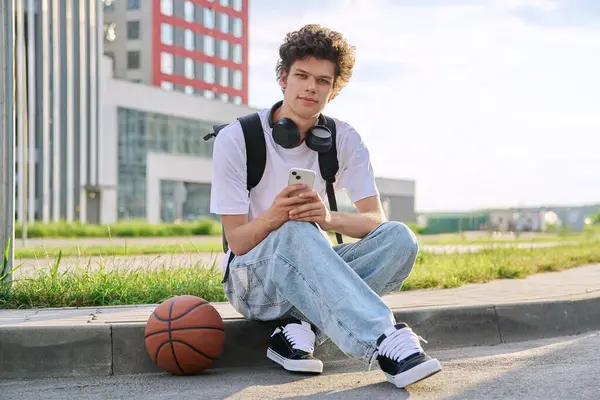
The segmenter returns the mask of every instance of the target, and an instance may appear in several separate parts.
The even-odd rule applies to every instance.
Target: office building
[[[98,117],[99,107],[99,56],[102,52],[102,7],[100,1],[60,0],[15,0],[15,30],[16,148],[16,220],[69,221],[86,221],[87,208],[93,206],[94,195],[98,190],[98,145],[102,123]]]
[[[101,116],[104,122],[102,139],[100,145],[100,207],[94,219],[106,224],[125,219],[146,220],[153,223],[200,219],[210,217],[209,209],[210,187],[212,175],[212,152],[214,140],[206,141],[202,138],[212,131],[212,125],[233,122],[237,117],[257,110],[244,105],[238,105],[177,92],[165,91],[158,87],[112,78],[111,60],[104,56],[102,83],[103,87],[102,112]]]
[[[163,88],[168,91],[175,91],[236,104],[248,104],[248,0],[104,0],[104,54],[113,58],[114,77]]]

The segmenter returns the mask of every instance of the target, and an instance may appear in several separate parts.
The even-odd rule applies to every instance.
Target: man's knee
[[[384,229],[384,234],[389,238],[390,250],[395,251],[400,256],[404,256],[408,262],[414,262],[416,260],[419,250],[419,246],[417,238],[414,232],[405,224],[401,222],[391,221],[383,224],[382,229]]]
[[[317,234],[321,234],[321,233],[317,226],[309,222],[289,220],[280,226],[275,232],[286,235],[296,235]]]
[[[289,243],[291,241],[295,243],[305,242],[306,243],[309,238],[314,238],[318,241],[325,238],[322,231],[314,224],[309,222],[288,220],[277,229],[271,232],[270,237],[278,241],[282,240]]]

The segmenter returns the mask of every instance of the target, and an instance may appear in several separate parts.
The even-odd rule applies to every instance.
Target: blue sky
[[[357,128],[371,150],[374,167],[378,176],[415,179],[417,211],[466,210],[477,208],[600,202],[600,0],[310,0],[300,1],[250,0],[250,106],[267,107],[281,98],[274,71],[278,48],[286,32],[308,23],[319,23],[340,31],[357,47],[357,64],[353,80],[326,109],[326,113],[347,121]]]

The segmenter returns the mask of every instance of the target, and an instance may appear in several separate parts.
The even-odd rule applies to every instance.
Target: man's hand
[[[324,230],[330,229],[331,221],[331,215],[318,193],[314,191],[307,191],[297,194],[298,198],[308,200],[308,203],[298,205],[290,210],[289,214],[289,218],[296,221],[313,222],[318,223],[320,227]]]
[[[306,188],[305,184],[296,184],[285,187],[275,198],[270,208],[257,218],[265,222],[270,230],[274,230],[278,228],[290,219],[290,211],[299,205],[307,203],[311,201],[311,198],[306,198],[301,196]],[[295,195],[291,196],[294,192]]]

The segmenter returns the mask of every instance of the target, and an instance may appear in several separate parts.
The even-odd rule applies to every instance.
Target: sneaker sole
[[[283,357],[278,354],[269,348],[267,350],[267,358],[279,364],[285,369],[289,371],[298,372],[303,372],[322,373],[323,369],[323,363],[319,360],[290,360]]]
[[[431,359],[414,367],[407,371],[394,376],[384,372],[387,381],[393,384],[399,388],[403,388],[427,378],[441,371],[441,365],[437,359]]]

